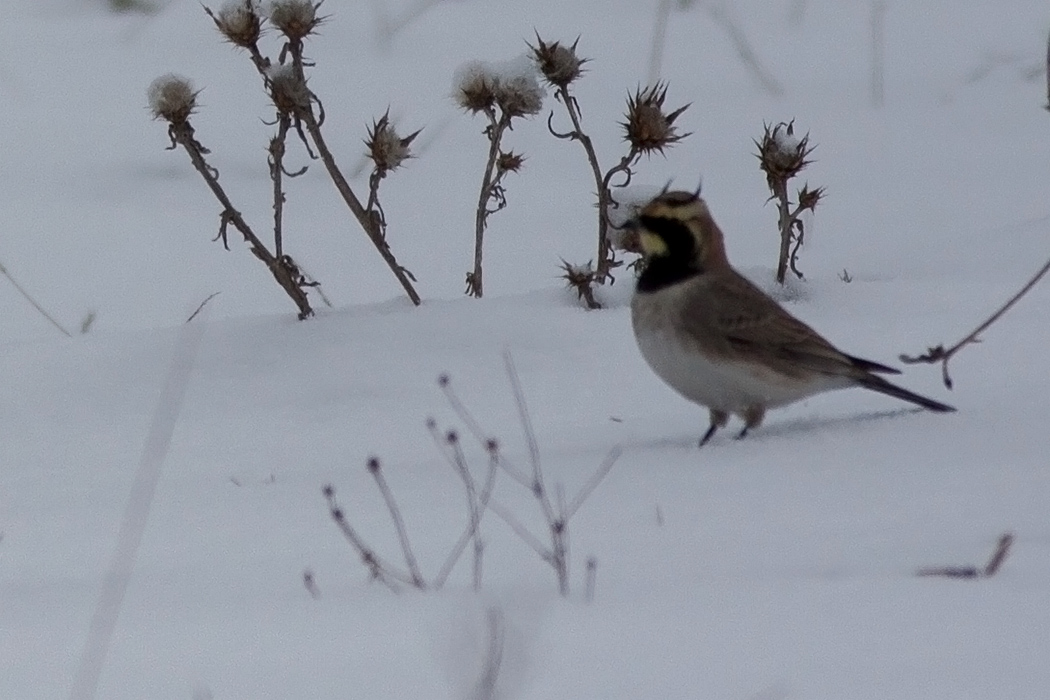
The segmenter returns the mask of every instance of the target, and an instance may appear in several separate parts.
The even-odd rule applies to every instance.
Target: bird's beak
[[[618,228],[621,238],[620,244],[625,251],[645,255],[640,241],[641,227],[637,218],[632,218]]]

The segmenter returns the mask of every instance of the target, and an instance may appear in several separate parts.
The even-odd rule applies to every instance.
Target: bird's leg
[[[739,414],[745,422],[744,427],[736,437],[736,439],[743,439],[748,433],[750,429],[758,427],[763,421],[765,412],[765,408],[760,405],[754,405],[746,408],[743,412]]]
[[[725,412],[712,409],[710,411],[710,424],[707,430],[700,440],[699,447],[702,447],[706,444],[719,428],[723,427],[728,423],[729,414]]]

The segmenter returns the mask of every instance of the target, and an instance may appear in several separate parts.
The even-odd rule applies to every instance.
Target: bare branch
[[[411,584],[418,589],[425,589],[426,585],[411,547],[406,528],[398,506],[391,490],[385,479],[378,458],[373,457],[368,462],[367,467],[369,472],[373,477],[381,493],[394,524],[411,578]]]
[[[929,348],[925,354],[916,356],[901,354],[899,358],[901,362],[908,364],[926,363],[931,364],[941,362],[942,379],[948,390],[954,387],[948,371],[948,364],[952,357],[962,349],[970,344],[980,342],[979,336],[998,320],[1037,284],[1050,270],[1050,259],[1043,266],[1043,267],[1013,296],[987,319],[954,345],[947,349],[942,345]]]

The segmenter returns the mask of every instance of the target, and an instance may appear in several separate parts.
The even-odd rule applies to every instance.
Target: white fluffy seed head
[[[260,7],[257,0],[227,0],[222,5],[217,13],[209,12],[221,33],[233,44],[246,48],[256,45],[261,33]]]
[[[472,61],[460,67],[454,77],[453,98],[466,110],[476,112],[498,106],[504,114],[512,118],[533,115],[541,111],[545,92],[538,82],[536,65],[530,56],[523,55],[512,60],[496,63]]]
[[[199,92],[194,90],[192,84],[188,78],[174,74],[166,74],[155,79],[150,85],[147,92],[149,107],[155,118],[165,120],[172,124],[180,124],[185,123],[196,108],[196,98]]]
[[[270,23],[289,38],[295,41],[301,40],[312,33],[323,20],[317,13],[321,3],[315,3],[310,0],[272,0],[267,7],[267,14]]]

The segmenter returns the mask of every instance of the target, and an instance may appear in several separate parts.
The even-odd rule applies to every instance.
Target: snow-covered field
[[[194,125],[234,202],[260,233],[272,220],[265,152],[271,113],[250,62],[219,37],[197,2],[173,0],[156,16],[115,15],[86,0],[4,0],[0,19],[0,262],[74,337],[64,337],[0,278],[0,699],[70,698],[131,494],[142,495],[129,517],[146,523],[99,678],[98,699],[279,698],[877,700],[1043,699],[1050,696],[1050,437],[1050,369],[1045,282],[951,365],[957,388],[947,393],[935,366],[908,367],[900,384],[958,406],[958,414],[936,416],[860,390],[827,394],[770,414],[764,427],[739,443],[727,432],[697,451],[707,413],[668,390],[643,363],[630,332],[628,274],[607,293],[605,311],[584,312],[557,279],[560,258],[581,263],[594,256],[593,182],[579,146],[552,139],[541,116],[515,126],[506,145],[528,157],[487,231],[485,300],[460,296],[472,253],[474,208],[486,149],[481,120],[464,114],[449,97],[453,72],[466,61],[511,59],[534,37],[573,41],[592,61],[576,92],[605,168],[620,157],[623,98],[646,80],[657,0],[446,0],[389,32],[417,3],[327,0],[329,20],[308,47],[313,88],[325,102],[328,140],[348,170],[358,166],[366,125],[389,109],[405,133],[423,127],[418,156],[382,185],[393,251],[416,276],[424,306],[412,308],[317,166],[287,185],[286,246],[334,302],[306,323],[242,242],[213,243],[221,211],[182,151],[167,152],[166,128],[147,112],[145,88],[161,73],[181,72],[203,89]],[[764,123],[792,119],[819,144],[806,178],[829,193],[815,214],[789,309],[847,351],[882,362],[963,336],[1050,257],[1050,125],[1042,70],[1050,10],[1036,0],[886,3],[884,107],[871,106],[871,4],[824,0],[710,1],[671,14],[663,66],[670,107],[693,103],[677,122],[691,137],[639,167],[639,184],[702,186],[736,265],[768,289],[776,256],[775,212],[753,153]],[[462,485],[428,434],[426,419],[463,432],[468,461],[481,479],[487,461],[437,386],[442,372],[510,461],[525,466],[529,454],[502,356],[512,353],[534,426],[546,479],[573,497],[615,445],[624,453],[570,523],[571,595],[560,598],[551,568],[491,511],[484,516],[484,590],[472,592],[469,552],[441,591],[392,593],[369,577],[329,516],[321,488],[331,483],[348,519],[385,558],[400,562],[396,532],[364,463],[379,455],[426,577],[433,577],[468,520]],[[1007,530],[1017,541],[998,575],[978,581],[915,577],[921,566],[982,564]],[[501,473],[494,498],[538,536],[545,523],[529,493]],[[784,93],[774,97],[743,64],[714,7],[726,10]],[[180,402],[165,387],[174,360],[194,362]],[[478,695],[479,679],[498,656],[495,693]],[[597,560],[593,601],[586,600],[585,561]],[[181,322],[211,293],[219,292],[193,327]],[[192,353],[181,350],[192,327],[204,332]],[[174,426],[168,451],[148,436]],[[87,334],[76,333],[89,312],[98,316]],[[289,168],[308,162],[293,145]]]

